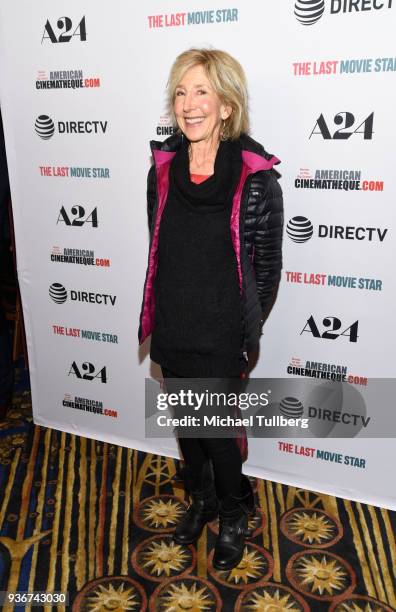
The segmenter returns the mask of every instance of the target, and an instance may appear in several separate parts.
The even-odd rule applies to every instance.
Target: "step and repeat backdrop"
[[[178,454],[174,439],[146,439],[144,421],[145,377],[157,377],[160,371],[149,361],[147,344],[138,347],[137,330],[147,258],[146,177],[150,164],[149,140],[163,140],[173,132],[166,105],[165,91],[169,68],[178,54],[191,46],[209,46],[229,51],[243,64],[249,83],[252,136],[280,158],[285,207],[284,265],[278,299],[262,336],[260,359],[252,375],[324,380],[339,375],[355,395],[365,393],[374,378],[394,378],[394,237],[395,217],[394,126],[396,55],[394,40],[396,3],[391,0],[301,0],[273,1],[159,0],[148,3],[19,1],[5,0],[1,6],[1,99],[15,223],[18,271],[26,327],[35,423],[134,448],[171,455]],[[396,509],[396,494],[393,487],[394,439],[346,439],[330,427],[326,438],[292,440],[283,438],[251,439],[246,473]],[[340,412],[356,420],[345,393]],[[317,419],[336,420],[328,413],[317,411]],[[375,419],[375,403],[370,406],[371,419]]]

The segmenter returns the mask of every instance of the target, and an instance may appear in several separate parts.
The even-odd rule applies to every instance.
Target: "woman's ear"
[[[230,116],[232,112],[232,107],[229,105],[221,105],[221,119],[224,120],[228,119]]]

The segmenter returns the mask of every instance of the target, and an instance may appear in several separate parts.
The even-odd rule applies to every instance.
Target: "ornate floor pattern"
[[[176,468],[174,459],[139,452],[33,425],[31,421],[29,396],[27,392],[17,395],[7,422],[0,426],[0,591],[64,591],[69,593],[69,605],[18,608],[14,610],[46,610],[67,609],[73,612],[135,611],[142,612],[307,612],[383,612],[396,611],[396,513],[374,507],[271,482],[253,479],[259,511],[251,525],[254,529],[253,536],[246,544],[242,561],[235,570],[218,572],[212,568],[213,548],[217,530],[216,522],[207,527],[196,546],[181,546],[172,541],[171,532],[187,504],[181,484],[173,480]],[[4,611],[12,610],[13,606],[3,606]]]

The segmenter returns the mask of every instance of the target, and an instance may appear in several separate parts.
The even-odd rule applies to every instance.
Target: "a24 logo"
[[[333,119],[334,124],[340,127],[332,133],[330,130],[323,114],[320,114],[308,139],[315,135],[321,135],[326,140],[346,140],[355,134],[363,134],[363,140],[372,140],[373,132],[374,111],[367,118],[354,128],[355,124],[355,117],[353,113],[346,111],[341,111],[336,114]]]
[[[70,214],[67,213],[66,209],[62,206],[58,215],[57,224],[64,223],[68,226],[81,227],[86,223],[90,223],[94,228],[98,228],[98,221],[97,210],[96,206],[85,218],[86,213],[85,209],[82,205],[78,205],[71,208]]]
[[[48,19],[45,25],[41,43],[45,40],[48,40],[52,43],[64,43],[69,42],[75,36],[85,43],[86,39],[86,30],[85,15],[73,30],[73,22],[71,18],[64,16],[57,18],[56,26],[52,26]]]
[[[107,373],[106,366],[102,367],[100,370],[96,371],[96,367],[92,363],[88,362],[83,362],[80,369],[74,360],[73,361],[69,370],[68,376],[73,375],[80,379],[85,380],[91,381],[97,378],[103,383],[107,383]]]
[[[335,340],[341,336],[348,337],[350,342],[356,343],[358,338],[358,320],[346,328],[342,331],[338,331],[342,329],[342,323],[339,318],[332,316],[325,317],[322,321],[322,325],[328,329],[322,333],[319,330],[319,328],[314,319],[312,314],[307,320],[300,334],[300,335],[305,332],[310,333],[317,338]]]

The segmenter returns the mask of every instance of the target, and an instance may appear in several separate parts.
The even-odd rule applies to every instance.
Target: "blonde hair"
[[[239,62],[226,52],[220,50],[192,48],[180,54],[176,59],[171,69],[167,85],[169,110],[174,124],[177,127],[177,123],[173,108],[174,104],[176,89],[186,71],[191,68],[200,65],[204,68],[208,79],[222,103],[232,108],[231,115],[226,119],[222,130],[223,136],[232,139],[236,139],[243,133],[247,133],[249,129],[247,84],[245,74]]]

